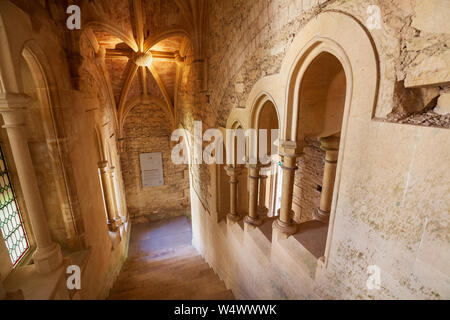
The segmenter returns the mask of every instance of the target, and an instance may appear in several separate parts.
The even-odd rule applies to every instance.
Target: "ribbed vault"
[[[153,100],[163,101],[165,110],[173,128],[177,126],[177,95],[182,75],[187,64],[191,63],[195,56],[201,56],[201,31],[203,27],[205,0],[111,0],[105,1],[95,0],[84,3],[82,11],[84,15],[84,33],[96,50],[98,56],[104,59],[105,73],[109,80],[117,111],[117,119],[119,133],[121,137],[126,116],[137,101],[143,102]],[[151,57],[151,63],[145,63]]]

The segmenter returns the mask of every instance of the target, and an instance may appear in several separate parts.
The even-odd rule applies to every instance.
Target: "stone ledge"
[[[81,281],[82,287],[83,289],[83,275],[89,260],[91,253],[91,248],[88,248],[88,249],[80,251],[75,252],[68,255],[68,258],[71,260],[70,264],[79,266],[81,271]],[[82,288],[81,290],[73,290],[69,291],[70,299],[73,300],[78,300],[82,299]]]
[[[61,267],[54,271],[48,274],[38,274],[35,269],[35,265],[29,265],[15,269],[11,272],[4,282],[4,286],[7,292],[16,292],[20,289],[22,291],[24,300],[41,300],[70,299],[69,292],[66,287],[66,268],[70,263],[70,259],[65,258]]]

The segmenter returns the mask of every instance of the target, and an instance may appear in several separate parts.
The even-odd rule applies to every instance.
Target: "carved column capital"
[[[239,176],[242,172],[242,167],[240,166],[225,166],[224,168],[228,176],[233,177]]]
[[[279,153],[280,156],[285,157],[294,157],[296,158],[300,156],[301,154],[302,153],[298,153],[297,150],[298,146],[296,142],[294,141],[293,141],[284,140],[280,142]]]

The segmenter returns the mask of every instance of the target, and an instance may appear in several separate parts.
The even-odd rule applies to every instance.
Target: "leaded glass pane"
[[[3,152],[0,145],[0,229],[14,267],[16,265],[29,249],[29,243],[26,234],[21,215],[16,199],[13,188],[11,184]]]

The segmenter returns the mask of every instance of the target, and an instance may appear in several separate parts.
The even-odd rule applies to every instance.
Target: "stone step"
[[[191,231],[187,219],[183,217],[155,223],[137,225],[131,235],[129,255],[111,291],[108,299],[127,300],[143,300],[147,299],[158,300],[230,300],[235,298],[232,293],[219,278],[214,271],[191,245]]]
[[[162,261],[154,262],[148,262],[142,261],[138,262],[130,268],[124,268],[119,278],[126,278],[133,275],[148,273],[151,271],[157,271],[163,269],[177,269],[182,268],[191,264],[199,264],[204,263],[204,260],[198,255],[191,257],[185,257],[182,259],[170,259]]]
[[[183,266],[179,268],[172,267],[158,271],[153,270],[140,274],[136,275],[132,275],[128,277],[119,277],[115,284],[114,288],[120,291],[122,290],[118,288],[129,288],[133,286],[140,287],[153,283],[161,283],[173,281],[181,281],[185,280],[194,279],[207,273],[215,274],[209,267],[206,263],[197,264],[192,264]]]
[[[162,260],[166,259],[192,255],[198,255],[198,252],[190,245],[181,245],[173,248],[151,251],[144,251],[136,255],[129,254],[127,261],[128,262],[140,261],[141,260],[146,259],[154,261]]]
[[[119,292],[113,290],[110,299],[152,299],[156,300],[181,299],[191,299],[190,297],[196,296],[196,299],[206,299],[211,294],[215,294],[227,290],[224,284],[213,272],[203,276],[188,280],[181,281],[164,282],[160,283],[152,281],[141,287],[136,287],[130,290]]]

